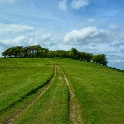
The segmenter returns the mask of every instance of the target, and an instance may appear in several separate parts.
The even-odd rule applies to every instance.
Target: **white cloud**
[[[90,4],[89,0],[73,0],[71,4],[72,8],[77,9],[84,8]]]
[[[38,45],[36,44],[43,46],[43,47],[47,47],[48,48],[51,44],[52,40],[51,40],[49,35],[47,38],[47,34],[44,34],[43,37],[39,38],[38,35],[31,36],[28,34],[29,35],[25,35],[27,34],[19,36],[13,38],[3,39],[0,40],[0,48],[2,49],[6,49],[10,47],[17,46],[23,46]],[[1,53],[4,51],[0,51]]]
[[[15,46],[19,46],[23,44],[22,42],[26,40],[26,36],[19,36],[11,39],[1,40],[0,41],[0,45],[4,47],[10,47]]]
[[[9,33],[17,33],[22,32],[29,31],[33,29],[33,27],[25,25],[9,24],[6,24],[0,23],[0,35],[3,35]]]
[[[80,30],[76,30],[72,31],[69,33],[65,35],[64,39],[64,43],[69,43],[78,44],[82,43],[87,44],[94,42],[98,42],[102,40],[100,39],[104,37],[101,35],[104,35],[106,31],[103,29],[98,29],[95,27],[87,27],[85,28],[84,28]]]
[[[35,29],[33,27],[25,25],[9,24],[2,24],[1,22],[0,27],[1,27],[0,30],[0,48],[3,49],[3,48],[5,49],[9,47],[16,46],[23,46],[34,45],[38,44],[42,45],[46,44],[50,45],[51,44],[53,35],[50,33],[48,33],[44,34],[41,30]]]
[[[31,43],[31,39],[33,39],[33,36],[31,36],[31,32],[32,32],[34,28],[30,26],[25,25],[11,24],[6,24],[0,23],[0,49],[5,49],[9,47],[21,45],[22,46],[24,46],[32,44],[34,41],[34,39]],[[1,50],[0,52],[2,52]]]
[[[104,44],[106,43],[111,45],[111,46],[115,44],[116,46],[117,44],[120,45],[124,44],[124,31],[118,28],[110,29],[100,29],[94,26],[91,27],[86,27],[79,30],[75,30],[68,33],[64,36],[64,43],[69,44],[87,44],[87,45],[91,43],[94,44]]]
[[[109,62],[109,65],[111,65],[111,63],[119,62],[122,63],[124,62],[124,33],[123,29],[121,29],[117,26],[111,25],[113,26],[108,27],[108,29],[98,28],[94,26],[95,27],[86,27],[79,30],[74,30],[68,33],[64,36],[64,44],[67,45],[74,47],[81,51],[90,52],[95,54],[99,54],[103,53],[106,54]],[[122,66],[119,66],[118,64],[117,68],[121,68],[122,70]]]
[[[42,35],[40,39],[43,41],[50,41],[53,36],[51,33],[46,34]]]
[[[41,36],[38,41],[42,44],[43,47],[50,48],[54,46],[57,46],[59,44],[59,40],[56,39],[53,34],[49,33],[42,35]]]
[[[67,9],[67,5],[66,4],[67,0],[61,0],[58,4],[59,9],[63,11],[66,11]]]
[[[5,2],[9,3],[13,3],[17,0],[0,0],[0,3],[5,3]]]

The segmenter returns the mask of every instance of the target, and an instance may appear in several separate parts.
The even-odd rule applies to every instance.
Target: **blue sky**
[[[9,47],[15,46],[19,45],[24,46],[40,44],[42,47],[46,47],[52,50],[62,49],[65,50],[69,50],[73,47],[77,48],[79,51],[90,52],[96,54],[103,53],[107,55],[108,61],[108,65],[114,67],[121,69],[124,69],[124,10],[124,0],[0,0],[0,54]]]

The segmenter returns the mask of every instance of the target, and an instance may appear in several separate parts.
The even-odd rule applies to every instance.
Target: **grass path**
[[[18,120],[16,124],[20,124],[24,123],[33,124],[67,124],[68,122],[69,116],[68,118],[69,104],[68,100],[69,95],[67,86],[65,82],[64,77],[59,67],[55,65],[56,70],[56,74],[55,74],[53,82],[51,86],[35,103],[29,110],[30,111],[25,112],[23,116]]]
[[[29,101],[31,102],[22,109],[23,110],[18,111],[15,113],[13,114],[15,115],[10,116],[8,116],[10,117],[6,119],[3,123],[7,124],[11,124],[15,123],[16,120],[22,116],[25,112],[29,110],[40,97],[42,97],[42,96],[51,86],[54,81],[56,74],[56,65],[55,67],[54,74],[52,78],[51,79],[48,84],[45,85],[47,86],[44,86],[43,90],[35,96],[32,100],[33,101]]]
[[[117,70],[98,65],[96,64],[85,62],[75,60],[67,59],[56,59],[55,62],[59,64],[64,72],[68,78],[70,85],[72,86],[75,97],[78,102],[84,124],[124,124],[124,97],[124,73],[120,72],[117,71]]]
[[[68,124],[66,123],[73,124],[83,124],[82,118],[80,110],[80,107],[75,96],[74,91],[72,86],[68,80],[67,77],[64,72],[60,66],[54,63],[54,74],[53,76],[48,83],[45,83],[42,87],[38,89],[38,92],[35,92],[28,96],[22,101],[17,103],[9,109],[4,113],[3,114],[4,119],[1,122],[0,120],[0,124],[22,124],[26,122],[26,123],[31,124],[42,124],[40,123],[47,124]],[[35,113],[36,115],[33,114]]]
[[[70,96],[69,97],[69,123],[72,124],[83,124],[83,122],[81,116],[80,107],[78,103],[77,102],[76,98],[75,97],[75,93],[74,95],[73,89],[68,80],[65,74],[61,68],[59,66],[59,68],[64,76],[64,79],[68,87]]]
[[[22,122],[29,119],[27,119],[25,117],[26,112],[32,107],[34,107],[34,104],[37,103],[38,100],[42,99],[42,97],[53,84],[57,78],[57,83],[59,84],[51,95],[53,96],[51,97],[53,98],[49,99],[49,104],[51,104],[47,106],[50,106],[44,110],[43,111],[43,118],[41,115],[42,120],[38,121],[38,119],[31,122],[31,120],[30,119],[25,123],[31,123],[31,124],[35,122],[36,124],[40,124],[42,122],[44,124],[52,124],[53,122],[57,124],[62,122],[58,120],[55,119],[54,115],[53,117],[54,113],[50,113],[53,112],[53,107],[54,109],[56,105],[58,106],[55,101],[57,100],[57,103],[61,105],[61,108],[63,103],[60,103],[56,97],[57,96],[53,93],[57,93],[59,94],[58,89],[57,87],[61,87],[62,82],[63,83],[67,83],[65,84],[67,85],[69,94],[68,99],[68,105],[65,106],[68,106],[68,115],[66,115],[68,119],[65,121],[63,121],[62,124],[64,123],[75,124],[83,124],[81,116],[80,107],[75,97],[75,95],[73,91],[73,89],[68,80],[65,74],[59,65],[55,65],[55,70],[53,78],[51,79],[49,84],[46,86],[44,88],[40,94],[36,96],[28,106],[21,112],[17,114],[12,118],[8,119],[6,124],[13,124],[20,123],[18,124],[24,123]],[[52,116],[51,120],[49,122],[49,117]],[[20,121],[18,121],[18,118],[20,118]],[[57,112],[58,115],[55,116],[57,116],[60,114]],[[42,104],[45,104],[45,100],[44,103]],[[61,120],[61,118],[63,118],[62,116],[60,119]],[[23,118],[20,117],[23,116]],[[56,75],[57,72],[57,77]],[[61,93],[60,95],[62,95]],[[59,111],[58,109],[57,111]],[[32,113],[33,115],[33,112]]]
[[[12,95],[14,98],[17,93],[18,99],[11,103],[15,104],[10,106],[4,111],[0,113],[0,124],[123,124],[124,120],[123,116],[124,114],[124,105],[123,107],[124,95],[123,93],[124,89],[124,73],[108,68],[98,65],[91,63],[68,59],[44,59],[33,60],[29,61],[28,59],[24,60],[19,59],[20,62],[14,59],[10,60],[5,60],[9,63],[1,62],[4,64],[0,67],[0,71],[1,95],[1,102],[3,107],[9,105],[11,99],[12,102]],[[8,93],[8,88],[10,92],[12,89],[12,93]],[[26,74],[25,78],[21,78]],[[17,90],[22,87],[22,90]],[[18,81],[22,83],[17,83]],[[7,74],[8,76],[4,75]],[[17,63],[13,62],[19,62]],[[8,86],[5,85],[8,84]]]

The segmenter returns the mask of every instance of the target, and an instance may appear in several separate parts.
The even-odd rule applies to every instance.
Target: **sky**
[[[10,47],[17,46],[21,46],[40,45],[51,50],[69,50],[73,47],[82,52],[86,52],[96,54],[106,54],[108,62],[108,66],[114,67],[120,69],[124,69],[124,0],[0,0],[0,54],[5,50]]]

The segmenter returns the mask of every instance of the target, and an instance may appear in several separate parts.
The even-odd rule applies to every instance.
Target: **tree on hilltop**
[[[2,53],[2,57],[3,55],[6,59],[7,57],[12,58],[46,58],[44,57],[53,58],[57,57],[64,58],[70,58],[77,59],[89,62],[91,62],[91,61],[98,64],[106,66],[107,64],[107,59],[105,55],[104,54],[94,55],[92,53],[80,52],[75,48],[73,48],[69,51],[60,50],[54,51],[49,51],[49,49],[48,48],[44,48],[39,45],[32,45],[34,46],[29,46],[25,47],[21,46],[11,47],[6,50]]]
[[[77,59],[79,58],[79,53],[77,49],[76,48],[72,48],[69,53],[70,58]]]
[[[106,66],[108,62],[107,63],[107,59],[105,55],[104,54],[100,54],[98,55],[94,55],[92,59],[93,61],[94,62],[98,64],[100,64]]]

